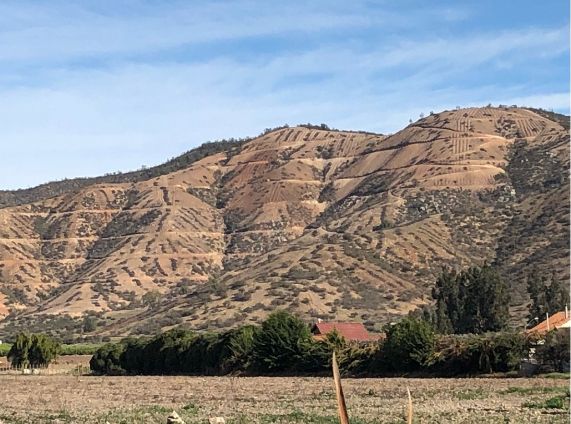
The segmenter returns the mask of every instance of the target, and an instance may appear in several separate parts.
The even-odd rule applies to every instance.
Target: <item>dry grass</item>
[[[61,375],[43,376],[0,375],[0,420],[4,423],[118,423],[164,423],[168,414],[175,408],[188,424],[207,422],[207,417],[222,416],[230,423],[302,423],[327,424],[339,423],[334,385],[332,378],[260,378],[200,377],[79,377]],[[343,386],[351,424],[404,423],[407,404],[407,386],[411,388],[415,423],[568,423],[568,400],[565,399],[564,409],[548,408],[554,397],[565,397],[568,390],[567,381],[550,379],[343,379]]]

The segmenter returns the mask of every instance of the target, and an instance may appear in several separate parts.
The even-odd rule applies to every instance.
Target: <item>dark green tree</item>
[[[510,298],[507,286],[496,270],[487,265],[480,267],[473,267],[459,273],[445,270],[439,278],[433,291],[433,297],[436,301],[435,324],[436,330],[442,333],[480,333],[488,331],[498,331],[506,328],[509,317],[509,308]]]
[[[527,290],[531,302],[529,308],[528,320],[535,320],[536,318],[540,321],[547,311],[545,293],[546,283],[545,278],[541,278],[538,272],[534,269],[527,277]]]
[[[90,361],[90,367],[91,371],[97,374],[116,375],[120,375],[125,373],[125,371],[121,366],[121,355],[125,349],[125,345],[122,343],[108,343],[99,348],[92,357]]]
[[[536,318],[541,321],[545,318],[547,313],[552,315],[565,309],[569,304],[569,289],[554,273],[548,278],[540,276],[535,269],[527,278],[527,288],[530,301],[528,320],[532,320]]]
[[[536,351],[536,356],[538,361],[545,371],[562,371],[569,372],[570,354],[570,332],[566,329],[552,330],[546,335],[544,343],[537,346]]]
[[[276,372],[294,369],[302,359],[312,340],[309,328],[302,320],[288,312],[281,310],[272,313],[261,325],[261,329],[254,334],[252,352],[254,367],[261,372]]]
[[[554,273],[550,279],[550,284],[545,289],[545,296],[546,300],[547,312],[551,315],[564,310],[566,306],[569,306],[569,292],[568,285],[558,278]]]
[[[8,357],[12,365],[18,367],[24,366],[39,367],[47,367],[58,355],[60,347],[58,343],[48,336],[43,334],[30,334],[20,333],[17,337],[15,342],[8,353]]]

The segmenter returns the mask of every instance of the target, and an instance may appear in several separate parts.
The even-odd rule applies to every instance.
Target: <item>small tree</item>
[[[97,374],[117,375],[124,374],[125,370],[121,366],[121,355],[124,351],[125,345],[121,343],[108,343],[99,348],[92,357],[90,361],[90,367],[92,371]]]
[[[161,296],[160,292],[156,290],[152,290],[144,294],[141,299],[144,305],[147,306],[151,309],[157,307],[160,302]]]
[[[58,343],[46,335],[42,334],[30,334],[20,333],[17,337],[15,342],[8,353],[8,357],[12,365],[18,367],[24,366],[39,367],[47,367],[57,356],[60,347]]]
[[[547,334],[544,343],[536,348],[536,352],[537,360],[546,371],[569,371],[570,355],[570,332],[566,329],[552,330]]]
[[[302,359],[306,350],[311,342],[311,335],[308,326],[299,318],[286,311],[276,311],[269,316],[262,324],[260,331],[255,333],[253,339],[252,353],[254,365],[257,370],[263,372],[275,372],[293,369]]]
[[[410,371],[417,370],[429,364],[435,348],[435,337],[433,329],[429,323],[410,317],[408,317],[395,324],[386,327],[386,339],[382,347],[381,354],[381,359],[388,369],[396,371]]]
[[[84,315],[82,326],[83,332],[87,333],[95,331],[97,327],[97,317],[96,317],[92,315]]]

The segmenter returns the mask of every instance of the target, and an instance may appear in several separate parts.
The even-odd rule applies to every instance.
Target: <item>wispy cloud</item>
[[[568,27],[564,25],[530,25],[481,29],[471,19],[472,9],[447,4],[429,9],[399,10],[386,3],[327,1],[306,3],[246,1],[226,2],[146,2],[133,0],[113,8],[114,2],[53,3],[3,2],[0,7],[0,140],[4,161],[0,163],[0,188],[35,184],[47,179],[96,174],[155,163],[207,140],[256,134],[266,127],[303,122],[324,122],[337,127],[389,132],[397,130],[420,113],[463,105],[494,103],[518,103],[568,111]]]

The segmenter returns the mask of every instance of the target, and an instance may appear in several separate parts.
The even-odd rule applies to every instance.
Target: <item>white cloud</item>
[[[4,157],[27,159],[5,163],[0,168],[0,188],[35,184],[47,179],[99,174],[119,169],[126,170],[156,163],[208,140],[258,134],[263,128],[287,123],[324,122],[339,128],[392,132],[407,124],[409,118],[416,118],[420,112],[487,103],[521,104],[568,110],[568,97],[563,89],[507,81],[489,81],[464,86],[456,81],[485,72],[490,65],[511,70],[514,64],[524,63],[528,72],[545,67],[551,59],[568,51],[567,28],[527,28],[458,37],[395,35],[385,39],[372,33],[360,40],[329,35],[352,28],[367,31],[381,24],[389,28],[422,24],[422,14],[398,15],[383,10],[371,12],[367,2],[311,2],[303,6],[281,3],[278,9],[256,2],[240,0],[231,4],[218,2],[189,7],[188,2],[170,3],[171,7],[156,9],[153,5],[111,15],[98,9],[31,6],[24,8],[15,3],[0,3],[0,61],[6,65],[0,73],[0,145]],[[259,56],[215,55],[200,58],[156,59],[151,56],[159,50],[214,41],[259,37],[262,42],[277,34],[301,33],[307,36],[323,32],[312,43],[295,48],[281,48]],[[451,9],[441,15],[442,22],[466,20],[467,11]],[[88,57],[103,60],[105,66],[73,65],[73,61]],[[131,55],[151,55],[135,61]]]

